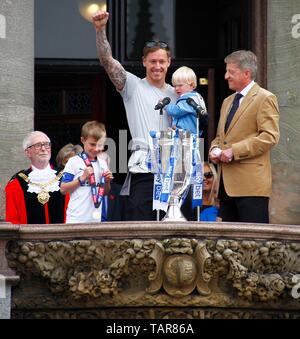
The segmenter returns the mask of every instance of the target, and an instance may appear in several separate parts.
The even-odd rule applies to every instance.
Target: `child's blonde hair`
[[[81,137],[85,139],[89,137],[93,137],[97,140],[98,140],[106,136],[106,129],[104,124],[100,122],[96,121],[89,121],[82,126],[81,133]]]
[[[190,85],[195,89],[197,86],[197,77],[195,73],[191,68],[184,66],[183,66],[179,68],[173,73],[172,79],[172,83],[174,87],[177,84],[186,84]]]

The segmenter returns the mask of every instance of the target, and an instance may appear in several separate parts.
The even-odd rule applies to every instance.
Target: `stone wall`
[[[22,141],[25,135],[33,129],[34,113],[33,115],[34,95],[34,22],[33,18],[34,4],[34,0],[15,0],[13,1],[1,1],[0,4],[0,136],[1,161],[0,164],[0,220],[4,215],[4,201],[3,190],[7,182],[16,171],[26,166],[26,161],[22,149]]]
[[[279,146],[274,149],[272,161],[273,165],[274,185],[274,190],[271,207],[271,219],[273,223],[295,224],[300,225],[300,111],[300,4],[298,0],[270,0],[268,12],[268,89],[278,96],[281,114],[280,121],[281,138]]]
[[[193,223],[108,223],[101,225],[12,226],[11,235],[8,225],[0,226],[0,245],[6,242],[6,259],[10,268],[21,278],[19,284],[12,289],[12,318],[100,318],[163,319],[242,318],[300,318],[300,261],[300,228],[296,226],[213,223]]]

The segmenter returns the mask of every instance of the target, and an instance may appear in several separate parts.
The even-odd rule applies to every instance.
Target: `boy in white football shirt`
[[[111,171],[108,169],[107,162],[97,156],[102,150],[106,134],[105,126],[101,123],[96,121],[91,121],[84,124],[81,131],[81,140],[84,151],[80,154],[69,159],[65,167],[61,185],[61,191],[63,194],[70,193],[70,199],[67,210],[66,223],[80,223],[101,222],[101,206],[104,195],[110,191],[110,182],[113,177]]]

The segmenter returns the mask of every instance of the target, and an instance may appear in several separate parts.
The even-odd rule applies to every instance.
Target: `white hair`
[[[32,139],[36,136],[42,136],[46,137],[46,138],[49,142],[51,141],[49,137],[44,133],[40,131],[34,131],[27,134],[27,135],[24,139],[22,144],[24,152],[29,146],[33,145],[32,144]]]

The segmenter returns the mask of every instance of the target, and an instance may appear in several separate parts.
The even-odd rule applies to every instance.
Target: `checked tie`
[[[225,132],[227,132],[227,131],[237,109],[238,109],[240,100],[243,96],[242,94],[238,93],[235,96],[230,112],[229,112],[225,126]]]

